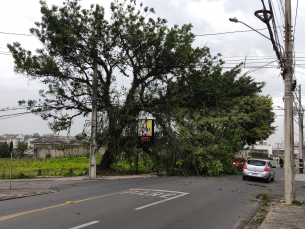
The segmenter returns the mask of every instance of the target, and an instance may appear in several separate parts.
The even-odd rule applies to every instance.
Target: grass
[[[267,194],[265,193],[261,193],[255,196],[257,197],[255,198],[260,199],[266,203],[271,201],[271,197]]]
[[[63,176],[67,177],[72,176],[82,176],[88,174],[89,158],[84,156],[70,156],[68,157],[63,157],[44,159],[22,158],[13,158],[12,169],[12,179],[22,179],[29,178],[27,179],[35,178],[38,176]],[[122,160],[111,165],[111,169],[120,172],[118,173],[133,174],[136,170],[136,166],[134,162],[129,163],[126,161]],[[10,179],[10,158],[0,158],[0,179]],[[144,164],[143,160],[139,156],[138,173],[144,173],[149,170]],[[102,155],[97,155],[97,161],[101,160]]]
[[[259,217],[261,218],[257,218],[253,220],[253,222],[259,224],[263,223],[263,222],[265,218],[263,217]]]
[[[48,159],[19,158],[13,158],[12,167],[12,179],[33,178],[37,176],[80,176],[88,174],[88,169],[89,159],[86,157],[80,157],[72,156],[63,158],[63,157]],[[0,158],[0,179],[9,179],[10,175],[10,158]],[[101,155],[97,155],[97,157],[101,157]]]

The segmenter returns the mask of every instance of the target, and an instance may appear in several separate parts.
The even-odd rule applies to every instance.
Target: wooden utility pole
[[[89,173],[89,178],[92,179],[96,178],[96,164],[97,144],[96,138],[97,126],[97,50],[95,50],[94,57],[94,61],[93,65],[94,69],[92,87],[93,92],[92,99],[92,113],[91,132],[90,151]]]
[[[294,146],[293,144],[294,140],[293,117],[293,105],[292,82],[293,71],[292,68],[292,38],[291,15],[291,0],[285,0],[285,63],[284,67],[285,71],[284,78],[285,76],[285,205],[291,205],[292,201],[295,200],[295,185],[294,162]]]
[[[299,85],[299,174],[303,174],[303,112],[301,102],[301,85]]]

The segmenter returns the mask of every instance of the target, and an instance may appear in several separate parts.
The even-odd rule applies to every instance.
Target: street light
[[[266,38],[271,41],[271,39],[258,31],[245,23],[241,21],[240,21],[235,17],[233,18],[229,18],[230,21],[236,23],[241,23],[248,27],[254,31],[258,33]],[[276,42],[275,43],[281,47],[284,54],[284,49],[281,45]]]

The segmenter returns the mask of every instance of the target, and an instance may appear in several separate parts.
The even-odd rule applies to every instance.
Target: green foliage
[[[71,177],[76,175],[74,172],[72,168],[68,169],[68,171],[66,173],[65,172],[63,176],[67,177]]]
[[[292,203],[292,205],[300,206],[303,205],[303,202],[298,200],[293,200]]]
[[[250,152],[249,155],[253,158],[259,158],[268,159],[268,153],[262,152]]]
[[[51,154],[46,154],[45,159],[49,159],[53,157],[52,156]]]
[[[63,6],[48,7],[45,1],[41,1],[42,18],[30,32],[38,38],[44,48],[37,48],[35,54],[22,48],[19,42],[7,45],[14,58],[14,70],[48,86],[47,90],[40,90],[41,100],[18,101],[21,106],[49,121],[50,128],[54,131],[69,129],[74,118],[78,116],[86,116],[92,111],[91,104],[93,93],[92,79],[95,59],[97,66],[97,77],[98,125],[99,131],[97,138],[98,146],[107,145],[107,156],[101,164],[109,168],[111,164],[128,166],[133,169],[136,154],[140,154],[144,164],[150,170],[171,175],[206,175],[211,176],[237,173],[236,168],[232,168],[233,157],[246,143],[251,144],[258,140],[268,138],[275,128],[270,125],[274,120],[271,97],[258,95],[265,83],[255,82],[252,77],[240,74],[241,70],[240,65],[228,72],[222,72],[223,61],[220,54],[212,56],[208,47],[192,48],[195,36],[191,31],[192,24],[169,27],[166,19],[147,16],[155,13],[154,9],[146,7],[137,8],[135,0],[114,1],[111,5],[111,15],[108,21],[103,7],[97,4],[87,10],[82,8],[77,0],[66,0]],[[154,116],[157,129],[155,145],[139,145],[136,132],[137,116]],[[130,88],[116,89],[117,79],[129,76]],[[88,143],[89,137],[85,127],[84,133],[77,137],[84,137]]]
[[[17,148],[16,147],[15,152],[20,153],[21,157],[25,156],[24,155],[24,151],[28,149],[26,148],[28,148],[26,143],[22,142],[19,142]]]
[[[0,142],[0,158],[9,158],[10,156],[10,148],[8,144],[6,143],[4,143]]]
[[[48,160],[41,159],[25,158],[13,159],[13,172],[12,179],[34,178],[37,176],[63,176],[67,177],[76,176],[81,176],[88,175],[89,171],[89,160],[87,157],[75,156],[68,157],[64,157],[52,158]],[[111,169],[119,173],[124,174],[134,174],[136,170],[136,166],[135,161],[133,162],[123,159],[118,162],[112,164]],[[3,171],[0,175],[0,179],[9,179],[10,163],[10,158],[6,159],[1,159],[0,164],[0,171]],[[151,172],[151,161],[147,161],[146,157],[140,155],[139,159],[138,170],[139,173],[146,173]],[[97,155],[98,162],[101,158],[101,155]]]
[[[37,176],[41,176],[42,174],[42,169],[38,169],[37,174]]]
[[[260,217],[255,219],[254,218],[253,222],[259,224],[263,223],[265,219],[264,217]]]
[[[13,173],[13,179],[23,177],[34,178],[37,176],[73,176],[81,174],[87,175],[88,171],[89,159],[84,157],[71,156],[73,157],[64,157],[52,158],[47,160],[41,159],[25,158],[13,159],[12,169]],[[9,175],[10,167],[10,158],[6,159],[0,159],[0,171],[3,171],[0,177],[3,179],[8,179]],[[97,155],[98,161],[101,157],[101,155]]]
[[[268,194],[264,193],[259,193],[261,194],[257,194],[256,197],[258,199],[260,199],[265,202],[270,202],[271,200],[271,198]]]

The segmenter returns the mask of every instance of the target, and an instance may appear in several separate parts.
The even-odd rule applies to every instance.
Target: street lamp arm
[[[245,23],[241,21],[240,21],[236,18],[230,18],[228,19],[232,22],[245,24],[244,25],[256,32],[263,36],[269,40],[272,41],[270,38],[258,31]],[[280,43],[279,45],[276,41],[275,43],[280,46],[284,54],[284,51],[285,53],[284,49]]]
[[[269,40],[272,40],[270,38],[263,34],[258,31],[250,26],[241,21],[238,21],[238,22],[243,24],[256,32],[263,36]]]

